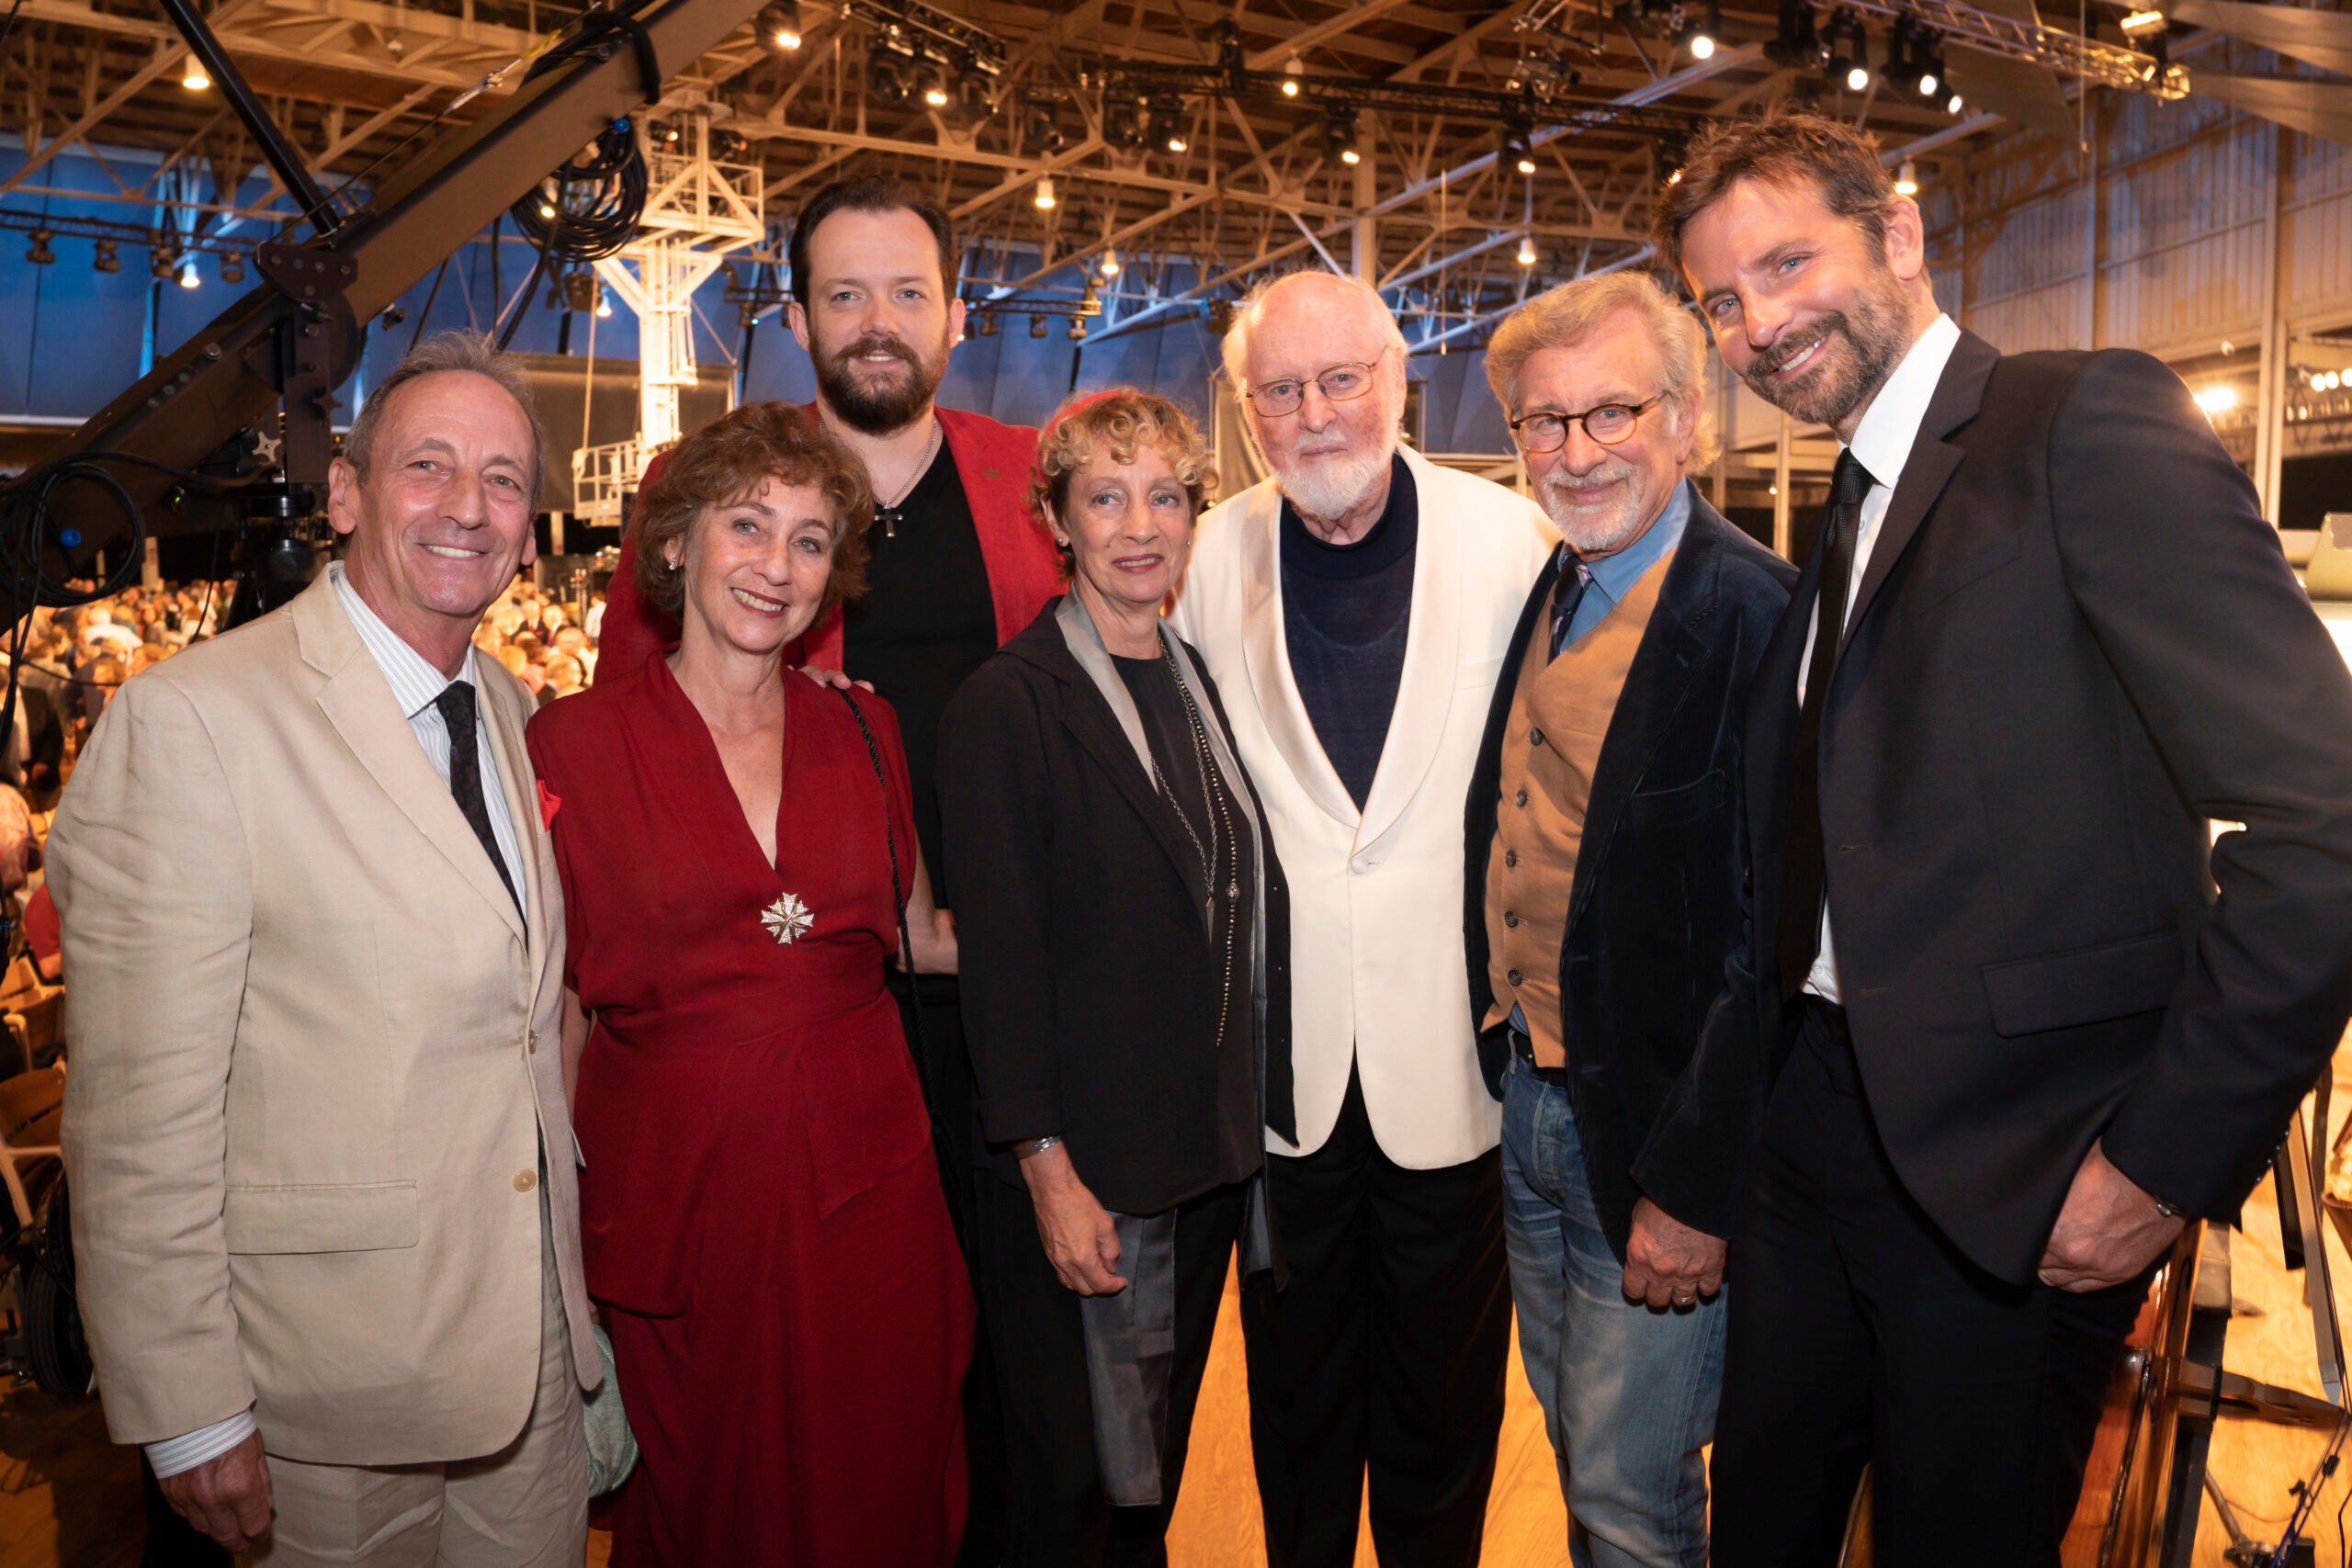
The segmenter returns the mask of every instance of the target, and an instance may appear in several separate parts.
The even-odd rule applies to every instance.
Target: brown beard
[[[882,436],[906,428],[929,410],[944,374],[947,345],[944,335],[934,359],[928,364],[911,346],[896,338],[865,335],[834,355],[812,356],[819,389],[827,407],[847,425],[865,434]],[[910,367],[912,373],[900,387],[869,387],[859,383],[851,363],[860,355],[879,351],[896,355]]]
[[[1891,271],[1883,269],[1856,299],[1850,312],[1834,312],[1818,319],[1799,341],[1783,342],[1749,367],[1742,378],[1757,394],[1797,421],[1836,426],[1871,399],[1900,363],[1911,341],[1907,304]],[[1792,383],[1776,384],[1771,380],[1773,371],[1816,341],[1823,345],[1824,362]],[[1842,338],[1851,351],[1850,363],[1840,371],[1826,360],[1831,338]]]

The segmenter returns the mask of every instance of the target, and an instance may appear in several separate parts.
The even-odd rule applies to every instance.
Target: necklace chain
[[[886,537],[895,537],[896,525],[903,519],[902,506],[928,472],[936,457],[944,432],[934,412],[931,422],[931,434],[922,456],[910,477],[893,500],[884,504],[876,498],[876,518],[883,525]]]

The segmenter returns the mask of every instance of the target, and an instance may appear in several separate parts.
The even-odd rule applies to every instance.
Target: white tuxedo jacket
[[[1408,1168],[1435,1168],[1472,1160],[1498,1143],[1499,1111],[1482,1081],[1463,982],[1464,819],[1467,791],[1494,688],[1520,610],[1558,535],[1536,503],[1488,480],[1436,467],[1402,448],[1417,491],[1419,525],[1408,637],[1398,694],[1374,780],[1361,813],[1318,742],[1293,677],[1285,638],[1277,527],[1282,498],[1271,479],[1218,505],[1202,517],[1170,622],[1206,660],[1265,809],[1289,887],[1296,1146],[1268,1132],[1269,1149],[1293,1156],[1319,1149],[1334,1127],[1354,1063],[1372,1127],[1386,1156]]]

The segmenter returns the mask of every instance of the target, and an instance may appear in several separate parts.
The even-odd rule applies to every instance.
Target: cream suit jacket
[[[70,1064],[64,1128],[80,1296],[111,1435],[123,1443],[175,1438],[254,1405],[266,1451],[320,1463],[379,1465],[493,1453],[521,1431],[533,1400],[541,1341],[541,1147],[568,1331],[583,1384],[601,1376],[582,1284],[575,1159],[560,1074],[562,898],[523,741],[530,698],[496,663],[478,660],[481,702],[526,869],[528,929],[323,575],[289,605],[130,681],[107,708],[65,793],[49,847],[68,968]]]
[[[1361,813],[1320,745],[1294,681],[1285,638],[1277,528],[1281,494],[1269,479],[1203,515],[1170,622],[1204,656],[1264,806],[1289,888],[1296,1145],[1268,1132],[1270,1151],[1298,1156],[1319,1148],[1335,1126],[1353,1060],[1372,1127],[1385,1156],[1407,1168],[1434,1168],[1472,1160],[1498,1143],[1499,1112],[1481,1077],[1463,976],[1464,804],[1494,687],[1524,598],[1558,535],[1535,503],[1488,480],[1435,467],[1408,448],[1401,450],[1417,489],[1419,525],[1408,635],[1398,694],[1374,782]]]

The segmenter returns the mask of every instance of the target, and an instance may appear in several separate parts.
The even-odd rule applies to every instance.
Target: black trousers
[[[985,1171],[975,1183],[979,1274],[986,1312],[997,1329],[991,1340],[1004,1421],[1006,1568],[1165,1568],[1165,1534],[1178,1495],[1188,1442],[1229,1265],[1242,1222],[1246,1186],[1222,1186],[1179,1207],[1175,1246],[1175,1349],[1169,1400],[1169,1427],[1162,1451],[1163,1503],[1159,1507],[1113,1508],[1102,1486],[1096,1458],[1080,1297],[1060,1283],[1047,1260],[1027,1192]]]
[[[2057,1568],[2059,1542],[2074,1509],[2106,1390],[2149,1279],[2083,1295],[2000,1281],[1963,1258],[1903,1190],[1872,1120],[1840,1010],[1808,998],[1796,1045],[1774,1091],[1762,1145],[1730,1240],[1726,1366],[1713,1456],[1713,1561],[1718,1568],[1834,1568],[1862,1464],[1871,1463],[1873,1552],[1877,1568]]]
[[[953,976],[922,976],[920,1015],[908,977],[892,971],[890,984],[910,1048],[916,1055],[933,1123],[934,1151],[950,1216],[967,1268],[972,1269],[976,1309],[973,1360],[963,1393],[970,1503],[956,1568],[993,1568],[1005,1560],[1003,1424],[989,1340],[988,1310],[980,1293],[976,1261],[975,1185],[991,1179],[976,1166],[979,1145],[972,1073],[963,1025],[957,983]]]
[[[1245,1287],[1243,1309],[1253,1449],[1271,1568],[1345,1568],[1352,1562],[1368,1470],[1370,1526],[1382,1568],[1464,1568],[1478,1562],[1502,1419],[1510,1318],[1498,1151],[1458,1166],[1419,1171],[1396,1166],[1378,1147],[1353,1074],[1330,1139],[1306,1157],[1269,1156],[1269,1197],[1290,1279],[1280,1292],[1264,1275]]]

